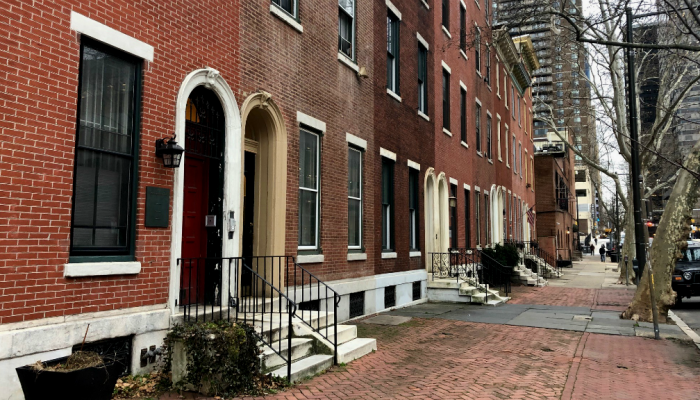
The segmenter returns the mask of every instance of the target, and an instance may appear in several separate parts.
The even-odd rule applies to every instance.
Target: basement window
[[[384,296],[384,308],[390,308],[395,306],[396,304],[396,287],[395,285],[393,286],[389,286],[385,287]]]
[[[356,292],[350,294],[350,309],[349,318],[353,318],[358,317],[364,315],[364,311],[365,295],[364,291],[362,292]]]

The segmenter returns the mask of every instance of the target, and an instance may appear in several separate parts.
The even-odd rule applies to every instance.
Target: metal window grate
[[[385,286],[384,297],[384,308],[390,308],[395,306],[396,304],[396,286],[387,286],[386,288]]]
[[[81,350],[81,346],[83,351],[93,351],[104,357],[109,357],[122,364],[123,368],[120,373],[120,376],[124,376],[129,375],[131,371],[132,345],[133,336],[125,336],[116,338],[87,343],[82,346],[79,344],[73,346],[72,351],[73,353]]]
[[[421,281],[415,281],[417,282],[413,282],[412,287],[413,296],[413,301],[420,300],[421,298]]]
[[[364,315],[364,303],[365,299],[364,292],[350,293],[350,313],[349,317],[352,318],[358,317]]]

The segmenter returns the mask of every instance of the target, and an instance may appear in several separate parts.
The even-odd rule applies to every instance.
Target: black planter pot
[[[111,399],[116,382],[123,367],[121,363],[111,359],[104,359],[105,365],[100,367],[92,367],[68,372],[43,370],[37,371],[31,366],[24,366],[15,368],[26,400],[42,400],[46,399],[59,400],[107,400]],[[56,359],[44,362],[44,366],[52,366],[66,361],[67,357]]]

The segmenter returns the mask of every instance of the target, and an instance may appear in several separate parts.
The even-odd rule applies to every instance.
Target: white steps
[[[288,349],[288,341],[285,339],[280,342],[271,343],[275,350],[265,345],[263,352],[260,356],[262,362],[263,370],[267,370],[285,364],[284,360],[274,351],[277,350],[286,358]],[[313,339],[305,338],[292,338],[292,360],[297,360],[301,358],[309,356],[311,354],[313,345]]]
[[[348,342],[356,338],[357,338],[357,325],[338,325],[337,327],[338,335],[338,339],[337,344],[340,345]],[[329,330],[328,341],[332,344],[335,336],[332,332],[332,329]]]
[[[477,284],[473,279],[461,280],[458,284],[455,277],[447,279],[428,280],[428,297],[430,301],[464,303],[469,303],[487,305],[495,305],[502,304],[508,301],[509,297],[501,297],[498,291],[487,289],[483,284]]]
[[[370,338],[356,338],[338,346],[338,363],[347,363],[359,358],[376,350],[377,348],[376,339]]]
[[[291,364],[291,374],[289,378],[292,383],[297,382],[307,377],[310,377],[329,368],[333,365],[333,355],[314,355],[303,359],[296,361]],[[272,375],[277,377],[286,378],[287,376],[287,365],[283,365],[283,366],[273,371]]]

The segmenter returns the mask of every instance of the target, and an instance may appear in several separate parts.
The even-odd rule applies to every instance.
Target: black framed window
[[[467,40],[466,17],[466,8],[460,6],[460,49],[466,53],[467,45]]]
[[[399,87],[400,68],[399,61],[400,37],[400,20],[390,11],[388,11],[387,22],[387,88],[397,94],[400,94]]]
[[[348,243],[349,249],[361,249],[362,243],[362,178],[362,152],[356,148],[350,147],[348,150]]]
[[[339,52],[345,55],[353,61],[355,57],[355,0],[339,0],[339,36],[338,40],[339,44]]]
[[[492,117],[487,112],[486,131],[486,155],[489,160],[492,159]]]
[[[451,201],[452,204],[449,205],[450,209],[449,234],[450,234],[450,245],[453,249],[458,247],[458,237],[457,214],[457,206],[456,202],[457,192],[457,185],[451,184],[450,187],[450,196],[454,198],[454,201]]]
[[[481,125],[480,121],[481,109],[481,105],[478,103],[476,103],[475,116],[475,124],[476,144],[476,148],[477,152],[481,152],[482,150],[481,135]]]
[[[72,211],[70,256],[120,256],[133,257],[135,230],[136,173],[138,154],[138,129],[139,125],[141,60],[86,38],[82,40],[79,83],[78,120],[74,174],[73,210]]]
[[[475,56],[476,70],[481,73],[481,35],[480,30],[477,29],[475,36],[474,43],[475,52]]]
[[[409,172],[409,218],[410,250],[419,250],[419,171],[410,167]]]
[[[442,83],[443,89],[443,128],[449,131],[450,129],[450,74],[447,70],[443,69]]]
[[[467,93],[464,88],[460,87],[460,129],[461,141],[468,144],[467,137],[467,117],[466,113]]]
[[[428,97],[427,76],[427,57],[428,50],[419,42],[418,47],[418,110],[427,115],[427,101]]]
[[[318,248],[319,215],[320,207],[319,203],[320,181],[319,165],[320,149],[320,136],[308,130],[300,129],[300,138],[299,175],[299,236],[298,245],[300,250],[314,250]]]
[[[464,190],[465,198],[465,248],[471,248],[471,217],[470,192],[469,188]]]
[[[386,158],[382,158],[382,250],[386,251],[390,251],[394,249],[394,165],[394,161]]]
[[[449,0],[442,0],[442,24],[449,32]]]
[[[491,63],[490,48],[489,50],[488,46],[485,51],[485,60],[486,64],[485,73],[484,79],[487,84],[490,85]]]
[[[272,3],[276,5],[296,19],[297,17],[297,0],[272,0]]]

